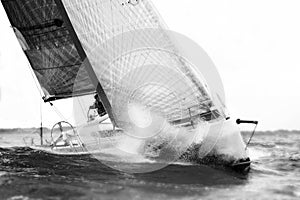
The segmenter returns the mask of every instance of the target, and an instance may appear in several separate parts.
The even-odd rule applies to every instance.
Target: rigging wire
[[[39,104],[40,102],[40,110],[39,108],[40,112],[40,134],[39,132],[40,136],[40,144],[43,145],[43,114],[42,107],[42,103],[40,100]],[[38,92],[42,99],[42,96],[43,98],[42,92],[39,87],[37,81],[34,76],[33,71],[31,67],[32,66],[29,66],[29,70],[34,82]]]
[[[39,92],[40,97],[43,98],[43,96],[40,86],[39,88],[39,84],[37,82],[35,75],[32,73],[34,73],[30,65],[29,66],[28,65],[29,69],[31,75],[33,79],[38,92]]]
[[[39,85],[38,81],[37,81],[33,71],[30,65],[29,66],[29,70],[32,77],[34,81],[36,87],[39,94],[42,99],[44,98],[44,96],[42,92],[42,90]],[[50,102],[51,107],[58,116],[62,119],[66,121],[67,121],[67,118],[58,110],[56,106],[51,103]],[[40,100],[40,112],[41,126],[42,124],[43,116],[42,107],[42,103]]]
[[[256,131],[256,129],[258,125],[258,123],[256,123],[256,124],[253,131],[252,132],[252,133],[246,145],[245,149],[246,151],[248,147]]]

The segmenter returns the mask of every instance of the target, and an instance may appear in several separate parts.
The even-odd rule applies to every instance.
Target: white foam
[[[263,157],[269,156],[271,153],[267,153],[261,150],[254,148],[248,148],[248,152],[249,156],[251,159],[252,160],[258,160]]]
[[[146,106],[135,104],[134,105],[133,103],[128,105],[128,114],[130,119],[132,123],[141,128],[146,128],[150,126],[152,122],[152,119],[150,111]]]
[[[233,121],[229,120],[225,121],[224,121],[221,134],[219,139],[214,149],[215,150],[220,154],[229,155],[227,156],[233,157],[237,159],[245,158],[248,157],[245,147],[246,147],[241,135],[240,131],[237,125]]]

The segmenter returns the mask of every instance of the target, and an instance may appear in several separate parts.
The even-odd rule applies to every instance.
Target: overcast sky
[[[260,121],[259,130],[292,129],[300,129],[300,14],[300,0],[254,0],[250,1],[242,0],[187,0],[183,1],[175,0],[152,0],[171,30],[184,34],[199,44],[210,56],[219,70],[224,84],[228,107],[233,118],[256,119]],[[30,127],[39,125],[39,116],[40,98],[29,70],[29,65],[14,35],[1,4],[0,9],[0,121],[0,127]],[[44,119],[45,125],[50,126],[57,121],[57,116],[48,105],[43,105]],[[63,101],[54,104],[65,114],[66,118],[70,118],[72,106],[69,101]]]

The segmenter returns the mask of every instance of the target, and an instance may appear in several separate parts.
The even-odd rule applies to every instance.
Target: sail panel
[[[1,0],[8,17],[21,46],[26,55],[33,70],[38,80],[45,95],[45,101],[68,98],[69,97],[82,95],[95,92],[95,88],[92,84],[86,71],[82,67],[83,60],[80,57],[76,49],[69,32],[64,23],[64,20],[61,15],[54,0],[29,0],[25,1],[21,0]],[[73,85],[76,79],[76,86]]]

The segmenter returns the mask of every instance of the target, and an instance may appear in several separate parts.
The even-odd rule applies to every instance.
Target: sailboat
[[[209,156],[219,155],[238,168],[249,169],[250,162],[239,130],[230,118],[222,95],[216,87],[218,83],[211,80],[185,57],[173,34],[170,32],[150,0],[26,0],[1,0],[15,34],[28,60],[43,93],[43,102],[48,103],[70,98],[74,98],[76,125],[66,121],[60,121],[53,126],[50,139],[46,139],[41,130],[41,144],[29,144],[34,148],[62,154],[91,154],[108,164],[114,161],[110,157],[131,163],[145,157],[149,162],[168,163],[178,160],[195,160],[200,161]],[[94,95],[98,95],[107,115],[99,116],[96,110],[90,109]],[[207,68],[212,67],[212,63],[204,52],[199,57],[204,59]]]

